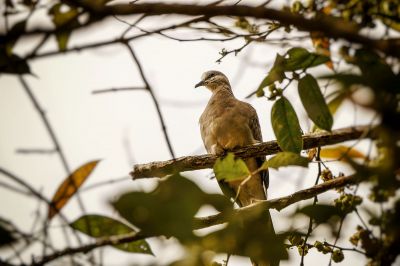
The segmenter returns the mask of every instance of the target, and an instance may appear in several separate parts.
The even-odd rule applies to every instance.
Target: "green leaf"
[[[311,120],[320,128],[330,132],[333,124],[333,118],[331,114],[323,96],[320,88],[317,82],[313,76],[308,74],[299,80],[298,86],[298,90],[300,98],[307,113]]]
[[[52,16],[52,20],[56,28],[60,28],[65,27],[65,29],[59,31],[55,34],[58,44],[60,51],[65,51],[68,43],[69,37],[72,31],[67,26],[73,27],[80,24],[78,19],[79,13],[78,9],[65,5],[66,4],[57,3],[49,10],[49,14]],[[62,7],[66,6],[69,8],[68,11],[62,11]]]
[[[108,217],[99,215],[84,215],[69,225],[73,228],[92,237],[97,238],[114,236],[123,235],[136,232],[132,228],[118,221]],[[112,246],[121,250],[134,253],[153,254],[153,253],[148,243],[144,240],[133,241],[133,242],[114,245]]]
[[[303,145],[301,130],[297,116],[291,104],[285,97],[281,97],[280,99],[275,102],[272,108],[271,113],[271,120],[273,129],[279,145],[282,151],[288,151],[296,153],[300,153],[302,149]]]
[[[155,190],[149,193],[135,191],[122,194],[116,201],[111,203],[114,208],[118,211],[120,215],[132,224],[139,228],[146,235],[156,235],[173,236],[182,241],[192,240],[196,238],[193,233],[194,223],[193,217],[203,205],[207,204],[216,208],[217,210],[222,211],[232,207],[230,201],[222,195],[210,194],[204,193],[196,184],[180,175],[175,174],[159,182]]]
[[[341,217],[342,213],[335,206],[320,204],[317,204],[313,205],[309,205],[304,207],[297,211],[297,213],[301,213],[306,215],[311,218],[317,223],[322,223],[326,222],[332,217]]]
[[[272,68],[268,74],[263,80],[259,86],[257,90],[257,92],[261,91],[266,87],[272,84],[276,81],[282,82],[285,77],[285,75],[282,68],[282,64],[284,60],[284,59],[281,55],[277,54],[276,57],[274,64]]]
[[[250,173],[244,161],[240,159],[236,159],[233,157],[235,157],[233,153],[228,153],[227,156],[222,159],[220,158],[219,157],[214,165],[214,172],[218,181],[232,181],[245,179]]]
[[[278,169],[279,167],[292,166],[298,166],[307,167],[309,162],[308,158],[300,156],[299,154],[291,152],[280,152],[274,156],[267,161],[263,163],[262,167],[263,169],[267,168],[271,168]]]
[[[283,63],[283,67],[284,71],[294,71],[308,68],[317,66],[325,63],[331,60],[330,59],[329,57],[324,55],[313,53],[308,52],[307,50],[303,48],[296,47],[291,49],[287,52],[288,58],[285,58],[284,62]]]
[[[257,94],[257,96],[263,96],[264,94],[262,93],[264,88],[272,84],[276,81],[282,82],[286,76],[284,72],[299,70],[317,66],[325,63],[330,61],[330,58],[327,56],[315,53],[309,53],[306,49],[297,47],[291,49],[287,52],[285,56],[278,55],[277,53],[273,66],[268,74],[263,80],[256,91],[247,96],[248,97],[252,96],[253,94]]]

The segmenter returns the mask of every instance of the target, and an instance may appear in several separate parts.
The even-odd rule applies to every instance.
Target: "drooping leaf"
[[[331,218],[337,216],[335,217],[340,217],[342,216],[342,212],[334,206],[321,204],[316,204],[314,205],[309,205],[304,207],[297,211],[297,213],[301,213],[306,215],[311,218],[317,223],[322,223],[326,222]]]
[[[180,175],[176,174],[166,178],[165,180],[160,181],[155,190],[149,193],[141,192],[131,192],[125,193],[115,201],[111,203],[121,216],[141,230],[145,235],[163,235],[168,237],[173,236],[182,241],[192,240],[196,238],[193,233],[194,225],[194,216],[203,205],[208,204],[221,211],[231,207],[230,201],[225,197],[221,195],[211,194],[204,193],[196,184]]]
[[[69,225],[74,229],[86,234],[92,237],[97,238],[114,236],[123,235],[136,232],[132,228],[116,220],[105,216],[99,215],[86,215],[81,217]],[[148,244],[145,240],[138,240],[132,242],[115,245],[112,247],[125,251],[134,253],[153,254],[152,250]]]
[[[49,13],[52,17],[52,20],[57,29],[62,27],[66,28],[55,33],[56,37],[60,51],[65,51],[67,47],[68,41],[72,30],[68,29],[67,25],[72,27],[80,24],[78,18],[79,13],[78,9],[60,3],[56,3],[49,11]],[[64,11],[63,7],[68,7],[68,11]]]
[[[215,164],[214,165],[214,172],[218,181],[232,181],[245,179],[250,173],[244,161],[240,159],[235,159],[235,157],[233,153],[229,153],[223,158],[218,158]]]
[[[276,56],[273,66],[266,77],[263,80],[256,91],[247,96],[247,98],[255,94],[258,96],[264,95],[263,91],[265,87],[271,85],[277,81],[282,82],[285,78],[285,72],[287,72],[314,67],[319,65],[330,61],[329,56],[322,55],[315,53],[309,53],[306,49],[297,47],[291,49],[287,52],[285,56],[278,54]]]
[[[48,214],[48,220],[51,220],[61,209],[70,199],[78,190],[83,183],[84,183],[91,173],[96,166],[99,161],[95,160],[87,163],[83,165],[76,170],[63,181],[63,182],[58,188],[51,201],[52,205],[49,207]]]
[[[317,66],[325,63],[331,60],[330,59],[330,58],[324,55],[320,55],[315,53],[311,53],[306,50],[306,49],[298,47],[294,47],[296,48],[291,48],[287,53],[287,59],[285,56],[285,59],[283,63],[283,67],[284,71],[295,71]]]
[[[273,66],[268,74],[263,80],[259,86],[257,90],[257,92],[261,91],[266,87],[272,84],[276,81],[282,82],[285,77],[285,75],[282,66],[284,59],[281,55],[277,54]]]
[[[272,108],[271,113],[271,120],[273,129],[279,145],[282,151],[290,151],[298,154],[302,150],[303,144],[301,130],[297,116],[291,104],[285,97],[281,97],[280,99],[275,102]]]
[[[267,161],[263,163],[262,168],[272,168],[277,169],[280,167],[292,166],[296,166],[307,167],[309,162],[309,158],[303,157],[296,153],[290,152],[279,152],[274,156]]]
[[[343,145],[340,145],[332,147],[328,148],[325,148],[325,147],[321,149],[320,156],[324,158],[336,159],[340,159],[339,158],[343,160],[347,158],[358,159],[365,159],[366,157],[363,153],[354,148],[345,146]]]
[[[307,113],[311,120],[320,128],[330,132],[333,124],[333,118],[331,114],[323,96],[320,88],[317,82],[313,76],[308,74],[299,80],[298,86],[298,90],[300,98]]]
[[[6,50],[7,49],[0,49],[0,73],[17,74],[30,74],[31,72],[30,68],[27,62],[18,56],[13,54],[11,55],[7,55]]]

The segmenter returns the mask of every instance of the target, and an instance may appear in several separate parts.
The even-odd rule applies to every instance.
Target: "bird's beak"
[[[195,85],[195,88],[199,87],[204,85],[204,81],[201,81]]]

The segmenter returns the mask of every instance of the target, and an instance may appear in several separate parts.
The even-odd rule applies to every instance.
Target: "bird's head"
[[[222,85],[227,85],[228,88],[230,88],[230,84],[227,77],[222,73],[218,71],[212,70],[204,73],[201,77],[201,81],[195,85],[195,89],[196,88],[200,86],[204,86],[208,88],[208,89],[212,91],[216,89],[218,87]]]

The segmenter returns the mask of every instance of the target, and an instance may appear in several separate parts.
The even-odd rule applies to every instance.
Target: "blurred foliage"
[[[180,26],[222,38],[241,39],[245,42],[244,46],[232,50],[222,49],[220,60],[231,53],[236,55],[251,43],[268,43],[270,33],[285,35],[278,41],[286,51],[276,54],[273,65],[265,69],[265,75],[252,93],[273,102],[271,121],[275,136],[282,151],[266,161],[259,170],[292,166],[308,167],[311,162],[319,165],[316,181],[332,182],[345,174],[334,174],[321,158],[341,159],[352,167],[355,175],[368,184],[368,195],[359,191],[358,186],[337,188],[337,199],[320,202],[315,198],[314,203],[298,208],[293,217],[304,215],[310,220],[309,231],[293,232],[290,228],[280,234],[271,234],[271,218],[267,209],[252,208],[239,213],[233,210],[232,202],[224,196],[204,192],[195,183],[179,174],[175,174],[161,180],[152,192],[133,191],[122,193],[117,199],[110,202],[110,206],[122,217],[124,222],[101,215],[84,215],[69,225],[73,229],[98,239],[138,232],[146,238],[155,236],[174,237],[183,245],[187,255],[171,265],[222,265],[214,260],[215,255],[222,253],[251,257],[261,262],[288,259],[288,249],[296,248],[303,260],[311,248],[329,256],[333,262],[347,261],[344,252],[355,251],[326,242],[326,236],[314,235],[317,240],[312,244],[308,238],[320,224],[326,225],[337,238],[342,237],[341,230],[344,221],[350,217],[359,220],[359,224],[348,238],[351,246],[368,259],[368,266],[392,265],[400,253],[400,201],[398,197],[400,185],[400,91],[399,58],[372,49],[373,45],[365,45],[337,39],[322,31],[312,31],[299,41],[295,37],[295,26],[302,30],[301,25],[290,25],[284,22],[259,20],[248,17],[227,17],[232,23],[227,26],[206,16],[201,28],[188,23]],[[44,44],[50,36],[56,41],[58,50],[53,55],[69,52],[70,40],[77,29],[85,29],[109,15],[101,11],[105,5],[113,5],[112,1],[106,0],[90,1],[75,1],[5,0],[4,7],[5,28],[0,35],[0,73],[14,75],[31,74],[30,60],[34,59],[41,47],[40,43],[26,54],[19,54],[15,48],[19,43],[31,41],[32,36],[40,35]],[[400,2],[396,0],[295,0],[281,10],[308,18],[329,18],[333,26],[348,25],[348,34],[359,34],[364,38],[370,31],[372,37],[396,40],[400,31]],[[376,146],[376,156],[362,152],[352,146],[337,145],[333,147],[309,150],[307,158],[300,156],[303,147],[302,130],[297,114],[303,107],[313,125],[311,132],[333,130],[335,113],[346,102],[356,107],[366,108],[376,114],[372,145]],[[66,178],[59,187],[48,205],[48,222],[70,201],[97,165],[96,160],[82,166]],[[217,160],[214,169],[217,181],[238,180],[251,175],[243,161],[228,153],[225,158]],[[211,207],[222,214],[224,226],[202,234],[198,234],[195,217],[200,209],[206,206]],[[20,233],[12,223],[0,220],[0,247],[5,248],[24,239],[35,239],[31,235]],[[128,252],[152,254],[151,246],[144,239],[113,246]],[[41,12],[46,25],[31,25],[37,11]],[[369,101],[361,102],[356,95],[366,90],[372,95]],[[297,94],[302,106],[295,106],[288,94]],[[360,210],[366,213],[366,221],[359,215]],[[289,85],[297,83],[297,92]],[[127,42],[118,38],[114,43]],[[297,41],[290,41],[292,34]]]
[[[307,167],[309,162],[308,158],[300,156],[299,154],[291,152],[279,152],[274,156],[272,157],[261,166],[261,169],[272,168],[277,169],[281,167],[292,166],[296,166]]]
[[[74,229],[80,231],[92,237],[97,238],[114,236],[125,235],[132,233],[135,233],[135,230],[121,222],[106,216],[98,215],[84,215],[69,225]],[[145,240],[139,240],[137,241],[115,245],[113,246],[116,248],[127,252],[149,254],[153,254],[152,250],[148,244]]]

